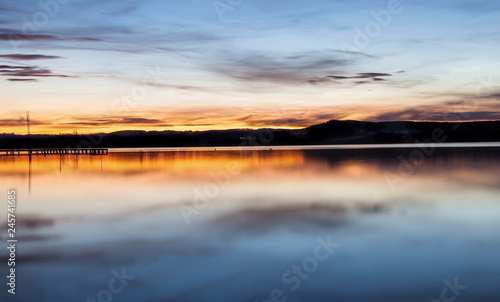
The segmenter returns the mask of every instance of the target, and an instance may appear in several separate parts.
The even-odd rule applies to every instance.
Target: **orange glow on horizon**
[[[203,126],[199,127],[189,126],[159,127],[152,126],[140,127],[129,127],[125,126],[121,127],[117,126],[105,127],[95,127],[91,129],[84,128],[80,128],[73,130],[64,129],[64,130],[50,127],[42,129],[31,128],[31,134],[36,135],[61,135],[84,134],[109,133],[120,131],[197,131],[220,130],[232,130],[243,129],[256,130],[264,128],[283,129],[302,129],[305,127],[299,126],[280,126],[272,125],[260,127],[249,127],[245,125],[223,126],[214,125],[212,126]],[[7,134],[26,135],[27,133],[26,127],[6,127],[1,129],[0,134]]]
[[[210,108],[174,111],[166,113],[162,110],[137,112],[132,115],[112,115],[88,114],[75,117],[67,115],[54,116],[41,111],[31,113],[31,134],[37,134],[56,135],[110,133],[120,131],[197,131],[243,129],[249,129],[253,130],[265,128],[278,129],[301,129],[332,120],[344,121],[348,120],[373,122],[396,121],[427,122],[435,121],[440,123],[445,119],[427,118],[440,116],[436,111],[430,110],[428,115],[420,118],[397,118],[389,120],[380,119],[380,115],[391,111],[391,108],[368,107],[361,113],[354,108],[347,107],[331,108],[317,108],[306,109],[300,108],[288,109],[282,113],[271,108],[264,110],[251,110],[220,108]],[[26,117],[15,111],[0,121],[0,133],[23,135],[27,134]],[[452,123],[473,121],[474,120],[445,120]],[[475,119],[474,121],[493,121],[486,119]]]
[[[308,126],[279,126],[273,125],[258,127],[249,127],[245,125],[231,126],[232,125],[224,126],[213,125],[211,126],[203,126],[199,127],[191,126],[157,127],[153,126],[139,127],[114,126],[108,127],[95,127],[91,129],[83,128],[72,130],[65,130],[49,127],[42,129],[31,128],[31,135],[69,135],[80,134],[84,135],[102,133],[106,134],[121,131],[193,131],[228,130],[247,130],[270,129],[281,129],[294,130],[307,128]],[[17,127],[6,127],[2,128],[0,134],[4,134],[27,135],[27,130],[25,126],[23,127],[19,126]],[[471,121],[457,120],[442,121],[434,120],[404,120],[408,122],[442,122],[455,123],[478,122],[499,121],[497,120],[484,119]],[[355,120],[353,119],[346,118],[338,120],[342,121]],[[317,124],[321,124],[327,121],[318,121]],[[368,122],[382,122],[380,121],[365,121]],[[316,124],[311,124],[311,126]]]

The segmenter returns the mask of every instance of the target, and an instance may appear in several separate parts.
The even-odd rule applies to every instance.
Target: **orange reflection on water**
[[[262,152],[245,151],[237,152],[231,151],[227,152],[221,151],[175,151],[173,152],[143,152],[111,153],[107,156],[71,155],[63,155],[31,156],[32,174],[70,173],[110,173],[119,174],[142,173],[164,170],[176,174],[191,173],[195,174],[215,170],[224,170],[229,161],[242,169],[266,166],[274,168],[300,166],[305,162],[302,151]],[[28,156],[2,156],[0,160],[0,176],[6,176],[23,175],[27,173],[30,161]]]
[[[33,201],[38,203],[59,202],[88,203],[103,199],[110,202],[126,200],[128,204],[140,199],[144,193],[149,197],[140,201],[156,203],[164,202],[179,203],[192,199],[193,189],[200,189],[213,180],[214,174],[227,172],[231,167],[239,171],[231,176],[230,182],[213,201],[255,199],[289,202],[296,200],[316,200],[325,201],[364,199],[377,200],[402,199],[420,192],[422,188],[446,191],[456,187],[477,186],[493,188],[500,186],[500,177],[498,170],[499,160],[497,151],[451,152],[437,152],[427,159],[410,175],[404,177],[397,185],[396,191],[392,191],[386,177],[388,172],[397,175],[400,167],[399,151],[384,151],[368,150],[364,151],[348,150],[246,150],[192,150],[125,152],[110,152],[108,156],[66,155],[33,156],[30,163],[28,156],[0,157],[0,180],[5,189],[14,187],[26,193],[32,187]]]

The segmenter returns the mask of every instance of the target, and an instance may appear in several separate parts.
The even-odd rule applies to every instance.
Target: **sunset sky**
[[[30,111],[33,133],[108,132],[127,129],[160,130],[193,130],[270,127],[299,128],[333,119],[349,119],[375,121],[402,120],[500,120],[500,2],[481,0],[432,1],[428,0],[351,0],[222,0],[150,1],[104,0],[3,1],[0,5],[0,133],[26,133],[26,110]]]

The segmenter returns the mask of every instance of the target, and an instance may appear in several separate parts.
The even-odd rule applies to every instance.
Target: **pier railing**
[[[108,155],[108,148],[13,148],[9,149],[0,149],[0,156],[10,156],[33,155],[63,155],[67,154],[86,155]]]

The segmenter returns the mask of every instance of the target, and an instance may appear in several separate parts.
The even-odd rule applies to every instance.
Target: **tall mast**
[[[26,111],[27,119],[27,123],[28,139],[28,152],[30,160],[31,162],[31,137],[30,124],[30,120],[29,111]]]
[[[30,120],[29,111],[26,111],[27,119],[27,129],[29,137],[31,135],[30,130]]]
[[[28,148],[29,162],[29,178],[28,176],[29,181],[28,188],[29,194],[31,197],[31,189],[32,171],[31,160],[32,156],[31,147],[31,137],[30,124],[30,120],[29,111],[26,111],[27,119],[27,123],[28,139],[29,143],[28,141],[29,150]]]

